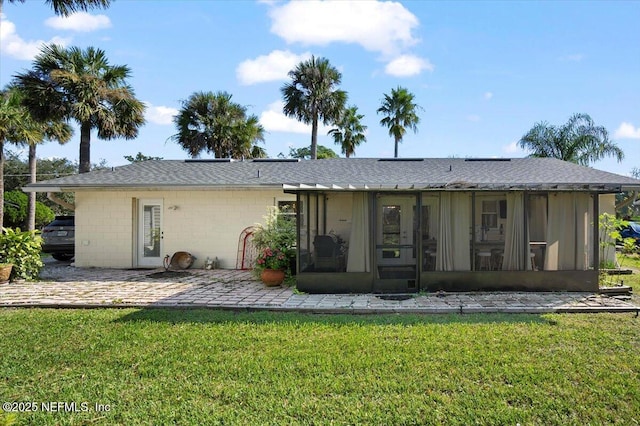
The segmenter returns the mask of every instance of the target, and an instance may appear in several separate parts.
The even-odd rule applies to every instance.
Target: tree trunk
[[[35,230],[36,201],[36,192],[28,192],[28,201],[27,224],[27,230],[31,231]],[[36,170],[37,166],[36,153],[36,144],[30,144],[28,157],[30,178],[29,183],[36,183]]]
[[[394,158],[398,158],[398,150],[399,140],[396,136],[394,139],[395,140],[394,153]]]
[[[4,166],[5,162],[4,147],[4,143],[0,138],[0,233],[2,233],[4,213]]]
[[[315,160],[316,158],[317,160],[317,144],[318,122],[318,117],[315,113],[312,122],[312,134],[310,152],[311,150],[311,159]]]
[[[90,123],[82,123],[81,126],[80,144],[79,159],[79,173],[85,173],[89,172],[91,168],[90,157],[90,137],[91,127]]]

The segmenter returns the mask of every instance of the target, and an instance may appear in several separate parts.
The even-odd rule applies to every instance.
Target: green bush
[[[0,238],[0,263],[9,263],[14,265],[11,274],[10,280],[18,278],[31,280],[37,278],[41,269],[44,265],[40,256],[41,251],[42,239],[38,231],[22,231],[19,229],[3,228]]]
[[[24,226],[27,216],[28,196],[21,191],[15,190],[14,191],[5,192],[4,226],[12,227],[14,228]],[[36,203],[36,211],[35,224],[37,228],[40,228],[53,220],[55,216],[54,211],[42,203],[38,201]]]
[[[267,252],[282,253],[287,260],[279,263],[286,263],[287,267],[286,269],[289,273],[290,258],[295,255],[296,233],[296,222],[281,214],[280,210],[274,207],[269,209],[267,216],[265,216],[265,224],[256,224],[256,230],[254,233],[253,244],[259,253],[258,261],[254,266],[254,270],[258,275],[265,267],[265,263],[259,260],[264,260]]]

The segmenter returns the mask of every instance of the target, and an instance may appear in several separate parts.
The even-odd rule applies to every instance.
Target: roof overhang
[[[323,184],[318,183],[314,184],[283,184],[282,189],[286,192],[317,191],[435,191],[555,191],[618,193],[627,190],[622,185],[602,184],[583,184],[579,183],[545,184],[532,183],[512,184],[495,184],[460,182],[446,182],[448,183],[414,184]],[[639,191],[640,187],[629,187]]]
[[[238,191],[251,190],[282,190],[282,184],[242,185],[160,185],[156,186],[150,185],[145,186],[140,184],[132,185],[94,185],[90,186],[86,185],[81,186],[63,185],[40,185],[36,184],[30,184],[22,188],[22,192],[76,192],[99,191],[160,191],[164,190],[171,191],[188,191],[221,190],[234,190]]]

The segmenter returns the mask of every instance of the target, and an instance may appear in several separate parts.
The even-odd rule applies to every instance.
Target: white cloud
[[[513,142],[511,143],[502,147],[502,151],[508,154],[523,153],[522,149],[519,147],[518,142]]]
[[[428,60],[412,55],[402,55],[389,62],[384,69],[387,74],[399,77],[406,77],[416,75],[420,73],[424,70],[433,71],[434,67]]]
[[[55,29],[68,30],[80,32],[88,32],[111,27],[111,20],[105,15],[94,15],[84,12],[76,12],[67,17],[57,16],[49,18],[45,21],[46,25]]]
[[[493,93],[491,92],[485,92],[483,96],[485,100],[489,100],[493,97]]]
[[[275,50],[267,55],[262,55],[253,60],[249,59],[240,63],[236,69],[236,75],[241,84],[246,85],[250,85],[263,82],[271,81],[286,80],[288,72],[292,69],[299,63],[311,57],[311,53],[307,52],[297,55],[289,51]]]
[[[640,139],[640,127],[636,128],[632,123],[622,122],[614,134],[614,138],[627,139]]]
[[[467,120],[471,122],[478,122],[481,120],[480,116],[475,114],[471,114],[466,117]]]
[[[5,19],[4,15],[0,16],[0,50],[2,54],[20,60],[32,60],[40,51],[42,44],[55,43],[64,46],[71,40],[59,37],[55,37],[48,41],[38,40],[27,41],[21,38],[16,31],[16,27],[14,23]]]
[[[277,101],[268,105],[268,108],[260,114],[260,122],[267,132],[283,132],[290,133],[311,134],[311,126],[303,123],[291,117],[286,116],[282,111],[284,103],[281,101]],[[318,135],[327,133],[330,129],[329,127],[319,124]]]
[[[269,13],[272,20],[271,31],[289,43],[301,43],[307,45],[325,45],[335,42],[352,43],[359,44],[367,50],[382,53],[388,56],[398,55],[404,48],[417,44],[418,40],[411,32],[419,25],[418,18],[398,2],[346,1],[294,1],[278,6],[273,6]]]
[[[143,102],[146,106],[145,117],[149,122],[161,125],[169,125],[173,124],[173,117],[179,113],[177,109],[169,107],[163,106],[155,106],[148,102]]]

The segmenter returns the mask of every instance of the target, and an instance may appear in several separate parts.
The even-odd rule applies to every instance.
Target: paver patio
[[[422,293],[397,297],[371,294],[299,294],[287,286],[268,288],[254,278],[250,271],[196,269],[165,274],[164,269],[150,270],[125,270],[94,268],[78,268],[52,263],[45,267],[38,282],[16,282],[0,285],[0,307],[54,307],[77,308],[110,307],[195,307],[202,308],[286,310],[325,313],[479,313],[483,312],[528,313],[575,312],[638,312],[640,308],[630,301],[590,293],[556,292]]]

